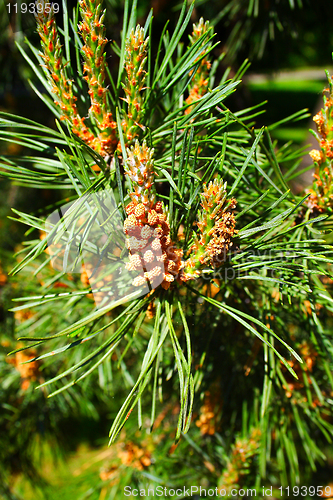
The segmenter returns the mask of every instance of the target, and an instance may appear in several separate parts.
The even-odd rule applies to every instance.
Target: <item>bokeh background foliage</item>
[[[328,22],[327,5],[283,2],[197,2],[181,38],[184,52],[192,27],[190,21],[197,21],[201,15],[211,20],[221,44],[212,50],[211,59],[221,57],[215,68],[215,83],[225,88],[219,117],[225,119],[224,126],[215,125],[216,111],[212,105],[194,115],[194,126],[178,112],[184,102],[175,98],[186,92],[187,72],[172,87],[160,97],[158,113],[166,125],[161,127],[152,118],[146,138],[154,146],[158,176],[157,191],[166,204],[174,203],[173,234],[183,225],[190,235],[198,204],[196,195],[213,170],[233,186],[238,205],[234,261],[223,268],[231,276],[236,268],[239,279],[214,281],[204,280],[156,296],[166,317],[163,329],[172,322],[175,342],[186,352],[184,326],[190,329],[195,395],[191,429],[175,441],[179,410],[179,384],[172,343],[166,343],[140,404],[129,414],[115,444],[108,449],[104,438],[139,374],[142,356],[154,331],[154,320],[148,320],[141,302],[112,310],[84,329],[72,328],[68,339],[69,347],[61,355],[44,357],[25,365],[21,363],[64,347],[62,338],[23,350],[8,358],[7,353],[23,346],[14,340],[18,337],[43,337],[62,331],[89,315],[95,306],[89,295],[74,303],[33,299],[40,305],[7,312],[13,306],[12,299],[35,297],[51,292],[85,290],[84,275],[58,274],[45,261],[45,252],[23,261],[27,249],[43,248],[37,226],[58,205],[76,196],[58,158],[55,145],[66,152],[69,165],[82,146],[64,129],[65,135],[58,130],[46,101],[36,100],[28,86],[28,78],[40,94],[45,90],[34,74],[34,69],[21,54],[23,49],[32,59],[33,55],[22,41],[26,33],[33,48],[40,44],[33,29],[24,34],[18,17],[1,15],[2,106],[19,117],[1,114],[1,146],[3,179],[1,209],[1,318],[2,322],[1,391],[1,493],[4,498],[123,498],[123,485],[141,488],[161,484],[173,487],[187,485],[252,487],[306,484],[330,484],[332,469],[330,450],[332,431],[331,259],[331,221],[327,213],[318,217],[301,210],[303,177],[299,178],[299,169],[312,167],[303,162],[307,113],[301,108],[314,106],[324,83],[315,81],[309,84],[293,76],[276,83],[268,77],[252,78],[232,93],[247,66],[242,60],[248,56],[253,62],[252,68],[261,74],[280,67],[294,69],[299,66],[331,65],[332,31],[322,29]],[[62,379],[35,391],[35,387],[69,370],[110,338],[114,331],[113,321],[120,328],[124,317],[129,325],[123,343],[85,379],[63,391]],[[170,18],[170,37],[179,17],[180,5],[153,1],[154,16],[150,45],[153,59],[164,24]],[[123,4],[107,1],[106,34],[121,47]],[[268,346],[253,334],[261,333],[287,361],[287,365],[298,375],[297,381]],[[302,365],[270,335],[270,329],[294,349],[303,360]],[[144,26],[151,5],[140,1],[135,14]],[[118,71],[117,55],[108,43],[107,52],[111,75]],[[180,179],[176,190],[162,171],[171,172],[170,158]],[[113,171],[107,180],[116,193],[120,183]],[[262,114],[263,106],[250,108],[268,97],[267,113]],[[187,218],[181,200],[188,202],[192,218]],[[94,331],[101,332],[89,342],[79,342]],[[177,129],[166,120],[175,111]],[[7,273],[14,266],[21,271],[8,279]],[[89,164],[97,159],[84,149]],[[77,5],[67,2],[69,17]],[[67,17],[56,17],[62,30]],[[31,224],[31,230],[17,223],[14,219]],[[293,119],[274,125],[293,113]],[[180,48],[174,51],[174,62],[180,55]],[[47,399],[49,393],[60,390],[56,396]],[[30,143],[27,132],[35,134]]]

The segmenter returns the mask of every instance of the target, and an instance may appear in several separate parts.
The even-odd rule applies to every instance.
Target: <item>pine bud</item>
[[[68,77],[65,65],[61,44],[54,16],[54,12],[52,4],[45,4],[44,0],[39,0],[39,3],[45,7],[37,14],[35,14],[37,25],[37,30],[41,39],[41,46],[42,50],[40,54],[43,59],[48,72],[48,79],[50,84],[55,95],[54,101],[61,111],[60,119],[67,120],[71,127],[73,132],[89,145],[92,145],[95,137],[91,130],[85,126],[84,120],[78,113],[77,108],[75,103],[77,99],[74,95],[73,90],[73,82]],[[46,5],[48,5],[48,12],[46,12]]]
[[[134,146],[127,149],[128,160],[125,165],[125,171],[132,183],[134,190],[130,195],[133,202],[143,205],[147,212],[155,204],[156,194],[154,183],[153,158],[154,149],[148,148],[145,141],[143,143],[141,147],[137,140]]]
[[[106,65],[104,49],[108,41],[105,37],[105,27],[103,21],[106,13],[102,9],[102,0],[79,0],[80,10],[82,21],[79,25],[79,29],[85,45],[81,49],[84,59],[84,68],[85,78],[89,88],[88,92],[90,96],[91,105],[89,109],[89,115],[92,120],[100,131],[93,145],[94,149],[104,156],[113,153],[117,146],[116,131],[116,123],[113,121],[112,114],[108,108],[107,96],[109,91],[105,86]]]
[[[208,264],[215,268],[223,264],[227,258],[227,253],[232,245],[232,238],[236,232],[235,227],[236,222],[233,211],[236,207],[236,200],[232,199],[226,204],[227,193],[226,184],[221,180],[215,179],[214,181],[204,185],[203,191],[200,195],[202,208],[199,212],[197,225],[199,229],[199,233],[194,235],[194,242],[192,248],[192,253],[184,264],[183,280],[198,278],[200,267]]]
[[[205,95],[208,89],[209,81],[209,73],[211,66],[211,64],[208,57],[204,57],[201,61],[198,68],[194,74],[190,84],[189,95],[186,100],[186,104],[190,104],[194,103],[204,95]],[[208,32],[213,29],[209,25],[209,21],[205,22],[202,17],[198,24],[193,24],[193,30],[192,34],[189,38],[192,46],[203,34]],[[186,109],[185,114],[189,114],[192,110],[193,106],[191,106]],[[203,55],[207,52],[207,48],[203,50],[202,55]],[[192,71],[190,75],[194,72]]]
[[[136,270],[140,259],[142,267],[142,274],[133,279],[133,286],[140,286],[148,281],[153,289],[160,283],[164,289],[168,289],[178,276],[182,267],[182,250],[175,248],[169,236],[170,228],[166,215],[163,210],[163,205],[160,201],[156,202],[156,194],[154,182],[153,161],[153,149],[148,148],[144,141],[141,147],[137,140],[134,146],[127,149],[128,158],[124,168],[132,183],[135,192],[130,193],[132,201],[126,208],[128,216],[124,223],[124,230],[128,237],[128,244],[130,255],[130,261],[127,268],[133,271],[134,261]]]
[[[126,73],[125,84],[122,84],[125,94],[125,101],[127,104],[127,112],[123,119],[123,130],[126,144],[131,144],[135,138],[139,136],[140,130],[144,128],[142,122],[143,116],[144,94],[143,96],[144,85],[147,74],[145,68],[147,57],[147,47],[149,38],[144,39],[144,29],[137,24],[135,31],[132,29],[129,36],[126,41],[125,48],[125,67]]]
[[[308,205],[312,211],[317,211],[322,212],[326,210],[333,211],[333,88],[332,77],[329,77],[329,88],[324,90],[323,98],[324,104],[324,108],[315,115],[313,119],[316,124],[319,137],[319,141],[320,151],[316,150],[311,150],[309,154],[314,162],[315,166],[314,181],[312,189],[305,191],[310,195],[307,200]]]

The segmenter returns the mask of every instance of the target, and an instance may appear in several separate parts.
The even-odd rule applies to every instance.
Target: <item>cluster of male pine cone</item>
[[[52,8],[36,15],[38,33],[41,38],[41,55],[45,62],[52,91],[55,95],[55,104],[59,107],[62,119],[67,121],[75,134],[103,157],[110,159],[116,151],[122,158],[125,172],[132,186],[131,201],[126,208],[127,217],[123,225],[129,251],[129,261],[126,265],[127,270],[137,272],[132,285],[141,286],[147,283],[149,288],[153,289],[160,285],[167,290],[176,280],[183,281],[198,279],[204,266],[218,267],[224,263],[235,232],[235,219],[233,212],[236,207],[236,199],[226,202],[226,184],[216,177],[207,187],[204,183],[197,225],[199,232],[193,232],[192,244],[185,259],[183,248],[171,240],[167,209],[156,197],[153,164],[154,150],[138,140],[144,131],[144,116],[147,49],[149,39],[144,37],[144,29],[138,25],[126,39],[124,60],[125,80],[122,84],[127,110],[121,111],[121,134],[127,155],[122,149],[119,132],[108,105],[108,88],[106,84],[106,57],[104,49],[107,42],[103,20],[106,12],[102,10],[102,0],[79,0],[81,19],[78,28],[83,41],[81,52],[84,60],[83,69],[90,99],[88,118],[90,125],[85,123],[85,118],[80,116],[76,104],[77,98],[74,94],[73,83],[69,76]],[[199,99],[209,91],[209,75],[211,64],[207,56],[207,44],[203,48],[198,67],[190,72],[192,77],[184,113],[188,114]],[[201,19],[193,28],[190,44],[195,44],[203,34],[212,32],[209,23]]]

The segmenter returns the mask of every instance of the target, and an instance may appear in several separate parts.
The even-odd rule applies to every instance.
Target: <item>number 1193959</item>
[[[288,499],[292,496],[316,496],[328,498],[333,494],[333,489],[329,486],[300,486],[288,487],[290,486],[282,487],[282,486],[278,488],[282,497],[283,496],[287,495]]]
[[[43,12],[49,14],[52,10],[56,15],[59,11],[59,4],[55,3],[41,3],[35,2],[37,3],[17,3],[13,4],[9,3],[6,5],[9,13],[16,13],[20,12],[24,14],[28,12],[32,14],[36,14],[36,13],[40,14]]]

